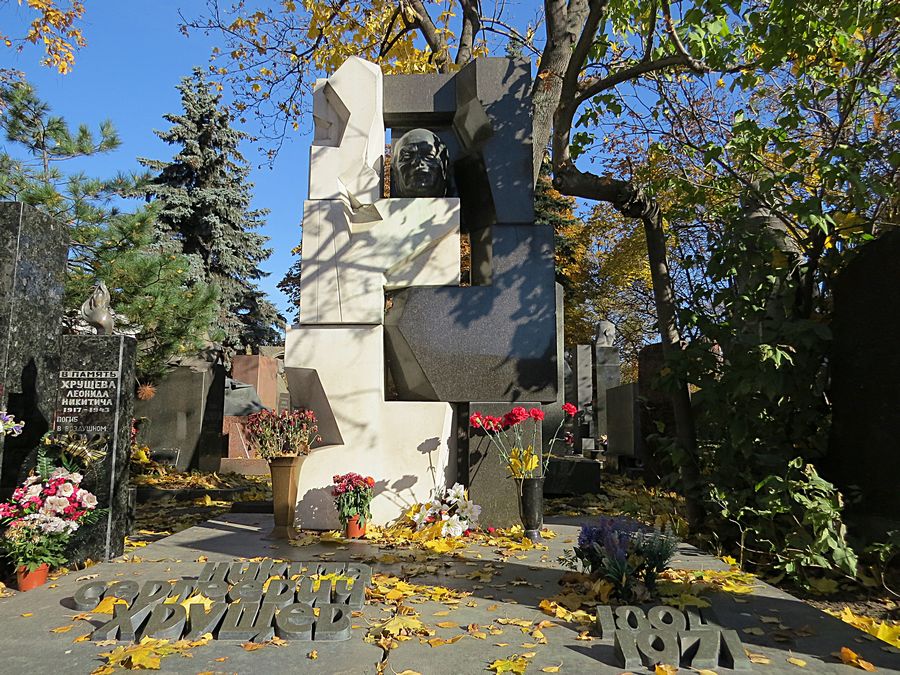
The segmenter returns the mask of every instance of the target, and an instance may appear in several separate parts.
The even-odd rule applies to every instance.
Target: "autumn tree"
[[[145,186],[146,194],[158,201],[160,230],[178,240],[184,253],[199,258],[204,281],[217,289],[219,294],[217,317],[210,328],[212,337],[231,353],[280,341],[278,312],[257,287],[256,282],[266,275],[258,266],[271,252],[264,246],[268,238],[256,231],[262,224],[267,211],[251,208],[252,184],[247,179],[250,170],[238,147],[247,135],[231,127],[231,115],[221,104],[221,99],[200,70],[196,68],[193,75],[183,78],[179,86],[184,113],[164,116],[172,126],[167,131],[155,132],[164,141],[178,149],[171,161],[140,159],[155,175]]]
[[[119,138],[111,122],[102,122],[96,134],[85,124],[74,131],[62,117],[52,115],[49,105],[40,99],[29,85],[19,82],[0,90],[3,111],[0,121],[7,141],[0,155],[0,198],[24,202],[43,210],[67,226],[70,241],[65,296],[65,325],[72,330],[80,323],[79,308],[96,282],[102,279],[109,288],[118,331],[134,335],[138,340],[137,377],[143,381],[158,379],[165,371],[170,358],[198,347],[204,341],[215,295],[198,277],[199,261],[180,252],[174,238],[157,236],[156,209],[146,205],[129,212],[122,207],[123,199],[135,190],[136,180],[124,175],[102,180],[63,170],[65,162],[110,151],[119,146]]]
[[[17,5],[24,6],[23,10],[30,19],[24,29],[0,32],[0,39],[6,47],[21,52],[28,45],[43,45],[44,55],[41,64],[56,70],[61,74],[67,74],[74,65],[76,51],[85,46],[86,42],[79,26],[84,14],[84,4],[79,0],[62,1],[50,0],[19,0]],[[0,69],[0,78],[9,79],[15,74],[7,69]],[[11,4],[10,0],[1,0],[0,7]]]

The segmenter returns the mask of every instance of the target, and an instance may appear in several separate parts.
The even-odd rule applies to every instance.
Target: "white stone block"
[[[315,449],[302,465],[298,495],[297,526],[314,529],[336,529],[339,525],[330,491],[333,475],[350,471],[372,476],[376,481],[376,496],[372,505],[373,523],[385,524],[397,518],[412,504],[426,500],[436,485],[443,487],[455,479],[455,430],[452,407],[449,403],[384,401],[383,326],[338,326],[316,325],[294,327],[286,332],[285,367],[315,368],[335,417],[343,443]],[[292,396],[302,399],[302,391]]]
[[[309,198],[333,200],[344,198],[354,205],[373,203],[381,197],[381,175],[385,142],[385,132],[383,120],[383,88],[381,71],[378,65],[350,56],[329,79],[317,81],[313,93],[314,137],[310,152]]]
[[[384,290],[419,285],[458,285],[460,276],[459,200],[455,198],[418,198],[414,199],[383,199],[372,205],[370,219],[354,223],[350,208],[340,200],[305,201],[302,241],[303,271],[301,278],[301,324],[382,324],[384,312]]]

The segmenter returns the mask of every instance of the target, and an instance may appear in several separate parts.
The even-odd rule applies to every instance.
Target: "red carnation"
[[[545,416],[543,411],[538,408],[532,408],[529,412],[529,416],[533,419],[539,421],[543,420]]]
[[[574,417],[578,411],[578,408],[574,404],[570,403],[566,403],[562,406],[562,410],[570,417]]]

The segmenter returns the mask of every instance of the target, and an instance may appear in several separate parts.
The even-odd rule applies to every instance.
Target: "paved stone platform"
[[[94,580],[107,581],[196,578],[206,562],[244,560],[261,557],[290,561],[367,562],[375,573],[409,576],[411,582],[468,591],[473,595],[453,604],[415,598],[408,603],[438,638],[450,639],[460,634],[468,624],[489,625],[503,632],[480,639],[467,635],[456,642],[433,647],[415,637],[390,650],[384,673],[400,673],[409,670],[427,675],[481,674],[492,660],[529,653],[527,674],[558,665],[560,673],[648,673],[650,669],[618,667],[613,642],[581,634],[585,627],[555,619],[543,631],[548,644],[538,644],[516,625],[498,623],[498,619],[549,620],[538,608],[540,601],[555,594],[564,571],[556,558],[573,545],[577,532],[577,519],[552,518],[550,526],[559,536],[545,542],[549,548],[503,556],[490,546],[472,545],[454,555],[417,556],[405,549],[385,550],[364,542],[334,542],[295,546],[265,539],[272,526],[271,516],[256,514],[228,514],[159,541],[121,559],[64,576],[41,589],[0,600],[0,673],[89,673],[104,662],[97,656],[114,648],[74,639],[89,634],[110,616],[75,620],[73,597],[77,589]],[[884,673],[900,673],[900,655],[895,649],[762,582],[752,595],[711,594],[709,598],[721,627],[735,630],[746,649],[770,659],[770,665],[751,665],[749,673],[852,673],[860,670],[842,664],[831,654],[847,646]],[[384,650],[362,640],[371,626],[392,616],[385,604],[368,604],[352,620],[351,639],[340,642],[290,640],[286,646],[269,645],[254,651],[244,651],[240,643],[217,640],[191,650],[192,658],[170,655],[162,659],[160,673],[257,673],[261,672],[376,673]],[[679,550],[674,567],[690,569],[728,569],[722,562],[685,545]],[[783,626],[801,633],[785,643]],[[785,661],[789,656],[804,660],[803,669]],[[720,675],[734,671],[720,666],[713,669]],[[64,632],[51,632],[67,624],[74,626]],[[307,658],[316,649],[316,660]]]

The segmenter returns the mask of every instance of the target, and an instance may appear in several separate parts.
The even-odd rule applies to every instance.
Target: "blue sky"
[[[178,31],[180,6],[186,13],[201,9],[201,0],[135,2],[131,0],[89,0],[82,29],[89,45],[78,53],[73,71],[65,76],[38,65],[42,53],[35,47],[18,54],[4,49],[2,65],[22,70],[55,114],[63,115],[72,126],[84,123],[95,129],[102,120],[111,119],[123,140],[118,150],[99,157],[75,160],[64,165],[64,170],[80,170],[97,177],[142,170],[136,160],[137,156],[168,160],[177,151],[154,136],[153,130],[169,128],[162,114],[182,111],[176,85],[195,66],[207,66],[212,41],[194,33],[188,39]],[[275,287],[291,263],[290,249],[299,242],[302,203],[307,191],[309,133],[293,132],[271,168],[251,142],[241,149],[252,167],[251,180],[255,183],[253,207],[271,209],[263,233],[269,237],[273,254],[261,267],[271,274],[259,284],[282,312],[288,312],[286,297]],[[24,25],[29,15],[12,2],[0,9],[0,24],[6,32]],[[253,135],[253,120],[248,117],[248,124],[242,128]]]

